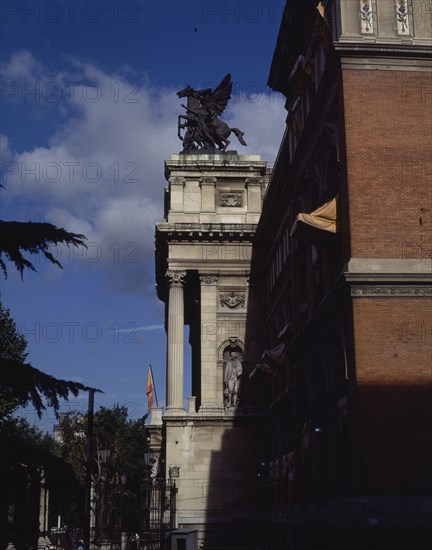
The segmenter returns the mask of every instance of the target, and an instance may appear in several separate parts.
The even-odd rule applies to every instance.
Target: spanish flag
[[[150,365],[148,371],[147,385],[146,392],[148,400],[148,410],[150,410],[153,404],[153,397],[154,385],[152,372],[151,367]]]

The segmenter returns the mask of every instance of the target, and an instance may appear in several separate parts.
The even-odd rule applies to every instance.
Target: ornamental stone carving
[[[368,296],[375,297],[394,296],[399,297],[406,296],[404,297],[417,296],[432,296],[432,287],[405,287],[401,286],[377,287],[372,286],[370,287],[353,287],[351,290],[351,296]]]
[[[241,207],[242,205],[242,193],[221,193],[219,196],[219,206],[232,207]]]
[[[247,186],[252,185],[262,185],[264,182],[264,178],[260,177],[252,177],[244,179]]]
[[[184,286],[185,283],[186,271],[168,270],[166,273],[166,279],[169,286]]]
[[[217,178],[215,177],[206,176],[204,177],[199,178],[199,183],[201,186],[204,185],[210,185],[215,186],[217,182]]]
[[[245,303],[246,293],[244,292],[236,292],[233,291],[229,292],[220,292],[219,297],[221,307],[227,307],[231,309],[234,309],[238,307],[244,307]]]
[[[397,27],[397,31],[398,35],[410,35],[409,25],[409,21],[407,0],[396,0],[396,11]]]
[[[172,177],[174,178],[170,178],[169,181],[171,185],[179,185],[184,186],[186,182],[186,178],[182,177]]]
[[[361,32],[364,34],[374,34],[373,21],[373,13],[371,4],[371,0],[360,0],[360,10]]]
[[[207,274],[203,274],[201,275],[200,276],[200,281],[203,283],[208,285],[217,283],[218,277],[217,275]]]

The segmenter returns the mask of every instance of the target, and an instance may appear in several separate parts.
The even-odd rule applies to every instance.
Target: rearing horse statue
[[[232,86],[231,75],[227,74],[215,90],[210,89],[196,90],[189,86],[176,93],[179,98],[187,97],[187,106],[181,104],[186,111],[186,115],[178,115],[178,138],[183,141],[183,151],[200,150],[213,150],[217,148],[220,151],[225,152],[230,142],[228,138],[233,131],[242,145],[247,145],[243,137],[244,133],[237,128],[231,128],[217,117],[223,112],[231,96]],[[186,129],[184,136],[180,135],[182,129]]]

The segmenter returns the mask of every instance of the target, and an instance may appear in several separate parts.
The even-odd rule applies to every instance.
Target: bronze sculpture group
[[[241,144],[246,146],[242,131],[227,124],[218,118],[224,110],[231,96],[232,86],[231,75],[227,74],[217,87],[213,91],[211,88],[196,90],[189,86],[177,92],[179,98],[187,97],[187,105],[181,104],[187,114],[178,116],[178,136],[183,143],[183,152],[193,151],[208,152],[225,152],[230,142],[229,137],[232,131]],[[184,129],[186,130],[183,136],[180,131]]]

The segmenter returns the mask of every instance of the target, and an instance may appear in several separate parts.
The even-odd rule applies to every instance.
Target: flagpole
[[[154,376],[151,364],[149,364],[149,366],[151,373],[153,384],[154,394],[155,392],[156,405],[158,408],[158,400],[157,396],[156,387]]]

